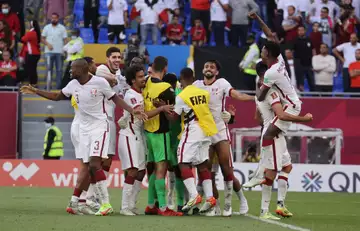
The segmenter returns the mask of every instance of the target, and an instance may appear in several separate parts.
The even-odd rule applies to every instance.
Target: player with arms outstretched
[[[36,94],[47,99],[55,101],[63,100],[70,96],[74,96],[78,106],[80,114],[80,136],[80,140],[79,152],[83,153],[83,160],[85,163],[89,162],[89,170],[91,181],[97,195],[101,202],[101,206],[95,215],[104,216],[111,214],[113,210],[109,202],[109,197],[107,187],[106,175],[102,169],[102,159],[106,157],[109,144],[109,127],[107,118],[103,104],[103,100],[112,99],[117,106],[121,107],[142,119],[147,117],[140,109],[133,109],[114,93],[109,84],[105,79],[88,74],[89,68],[88,64],[84,59],[80,59],[73,62],[71,66],[72,76],[73,80],[68,83],[66,87],[59,92],[54,93],[40,90],[30,86],[24,86],[20,89],[23,93]]]
[[[237,100],[246,101],[253,101],[254,97],[239,92],[233,89],[230,83],[225,78],[217,78],[220,70],[220,64],[215,60],[208,60],[204,65],[203,73],[204,77],[204,80],[198,80],[193,83],[196,86],[202,89],[207,90],[210,94],[210,100],[209,104],[211,112],[214,118],[218,131],[218,133],[211,137],[212,148],[210,150],[210,160],[214,154],[213,149],[214,148],[219,158],[219,162],[224,179],[224,192],[225,200],[223,216],[231,216],[232,212],[232,208],[231,204],[233,187],[233,180],[234,176],[233,171],[232,158],[230,150],[230,138],[228,129],[222,117],[222,113],[225,109],[225,99],[229,96]]]

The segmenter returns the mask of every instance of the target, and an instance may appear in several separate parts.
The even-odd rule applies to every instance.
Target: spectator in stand
[[[195,46],[203,46],[206,42],[207,38],[206,37],[206,31],[202,25],[202,23],[200,19],[196,19],[195,21],[195,25],[191,28],[191,33],[190,31],[192,41],[192,45]]]
[[[14,36],[9,27],[7,23],[3,18],[1,21],[0,19],[0,39],[4,39],[4,40],[9,46],[9,50],[12,51],[15,46],[15,40]]]
[[[184,29],[182,25],[180,23],[179,25],[179,20],[178,16],[174,15],[172,19],[172,23],[167,26],[166,31],[166,36],[169,44],[172,45],[176,45],[174,44],[181,45],[186,45],[186,43],[183,39],[184,33]]]
[[[52,70],[55,63],[56,69],[56,86],[58,90],[61,86],[62,77],[63,61],[63,49],[64,45],[67,41],[67,33],[66,29],[63,25],[59,23],[59,16],[56,12],[52,14],[51,24],[46,25],[43,30],[42,35],[42,41],[45,45],[45,54],[48,74],[49,72],[52,77]]]
[[[4,51],[2,55],[4,60],[0,61],[0,86],[16,86],[16,81],[17,65],[15,61],[11,60],[11,55],[9,51]]]
[[[289,66],[291,77],[290,75],[291,84],[296,90],[297,88],[297,81],[295,72],[293,56],[293,51],[291,49],[287,49],[285,50],[285,54],[287,61],[287,62]]]
[[[44,0],[44,1],[43,5],[46,23],[50,23],[50,21],[52,21],[53,14],[55,13],[57,14],[59,18],[59,22],[63,24],[64,22],[64,20],[68,13],[68,0]]]
[[[287,11],[288,11],[288,15],[287,18],[284,18],[282,25],[285,32],[285,42],[290,43],[297,37],[297,28],[300,26],[298,25],[302,25],[302,19],[300,15],[298,14],[296,14],[296,10],[294,6],[293,5],[289,5]]]
[[[334,1],[324,0],[315,0],[312,4],[310,10],[310,16],[313,16],[317,18],[321,17],[322,11],[322,10],[325,6],[328,10],[328,13],[330,17],[332,22],[335,22],[336,19],[339,18],[340,14],[340,8]]]
[[[299,6],[299,5],[296,0],[288,1],[290,0],[278,0],[277,5],[277,13],[283,12],[283,19],[287,19],[289,15],[288,12],[288,8],[289,6],[293,6],[296,10],[295,15],[300,15]]]
[[[10,3],[11,11],[15,13],[17,16],[19,20],[20,26],[20,31],[19,38],[25,34],[25,27],[24,10],[24,0],[3,0],[1,1]]]
[[[100,4],[99,0],[85,0],[84,3],[84,27],[88,29],[91,23],[93,33],[94,35],[94,42],[96,43],[98,42],[99,28],[98,30],[99,20],[99,8]]]
[[[354,12],[354,7],[350,5],[342,5],[341,9],[342,9],[343,12],[340,17],[336,22],[335,28],[336,40],[336,45],[339,45],[350,41],[350,35],[355,32],[355,27],[358,22],[358,20],[355,15]]]
[[[206,34],[206,38],[208,38],[208,41],[211,37],[210,28],[210,2],[212,1],[206,0],[191,0],[191,16],[192,26],[194,26],[194,23],[196,19],[200,19],[207,33]]]
[[[296,2],[299,8],[298,9],[302,18],[305,19],[306,19],[306,15],[307,15],[311,7],[311,4],[312,0],[298,0],[294,1]]]
[[[314,49],[315,49],[316,55],[320,54],[320,46],[322,43],[322,34],[319,30],[319,26],[320,26],[318,22],[314,22],[312,27],[313,29],[311,33],[310,34],[310,39]]]
[[[239,38],[242,47],[246,45],[246,41],[249,29],[249,20],[248,16],[249,12],[253,11],[254,12],[258,12],[259,10],[259,6],[253,1],[255,0],[244,0],[240,1],[236,0],[229,0],[229,4],[231,11],[231,45],[235,47],[239,47]]]
[[[297,79],[297,83],[299,91],[304,91],[304,76],[306,76],[310,90],[311,91],[315,90],[314,78],[312,68],[312,62],[311,64],[312,57],[315,53],[315,50],[314,50],[310,40],[306,35],[304,26],[299,26],[298,31],[298,38],[295,39],[293,44],[294,56],[295,60],[294,64],[295,68],[295,72]]]
[[[108,22],[108,35],[109,41],[112,45],[114,42],[115,38],[117,39],[117,43],[123,43],[123,42],[125,35],[125,28],[128,27],[128,8],[127,1],[125,0],[107,0],[107,6],[109,11]]]
[[[267,25],[269,24],[268,15],[267,10],[268,12],[268,4],[269,4],[267,0],[255,0],[256,3],[259,7],[259,12],[261,17]]]
[[[157,25],[158,23],[158,15],[156,11],[155,10],[158,3],[157,0],[152,0],[150,3],[150,0],[138,0],[135,4],[136,10],[141,12],[140,13],[140,28],[141,40],[141,44],[144,45],[147,39],[148,33],[150,30],[153,44],[157,44],[159,30]]]
[[[227,19],[227,13],[229,9],[229,0],[213,0],[211,4],[210,12],[211,22],[211,29],[214,34],[214,39],[217,47],[218,46],[225,46],[224,39],[225,26]]]
[[[340,45],[333,49],[333,52],[336,57],[340,60],[343,65],[343,70],[342,74],[343,78],[343,86],[344,92],[350,92],[351,90],[350,85],[350,81],[349,70],[348,70],[350,63],[355,62],[355,51],[360,48],[360,43],[358,43],[358,39],[355,33],[352,33],[350,37],[350,42],[344,43]],[[343,56],[339,53],[342,52]]]
[[[30,28],[31,28],[21,39],[22,44],[23,42],[23,50],[25,57],[25,73],[27,74],[29,81],[31,85],[36,86],[38,81],[37,66],[41,54],[40,49],[41,34],[40,29],[38,22],[35,19],[34,21],[30,21]]]
[[[351,63],[349,66],[349,74],[351,78],[351,91],[354,92],[360,92],[360,49],[357,49],[355,53],[355,55],[356,61]]]
[[[1,6],[0,20],[5,20],[7,23],[9,28],[12,33],[13,36],[20,32],[20,22],[18,17],[16,13],[11,11],[11,8],[9,4],[7,3],[3,3]]]
[[[312,60],[312,64],[314,72],[315,79],[316,91],[323,92],[332,92],[333,90],[333,78],[336,71],[336,62],[335,58],[331,55],[329,55],[329,48],[327,44],[323,43],[320,48],[320,54],[318,55],[313,56]]]
[[[43,0],[27,0],[26,4],[26,8],[27,16],[31,15],[33,20],[35,20],[39,21],[39,12],[43,4]]]
[[[144,65],[149,63],[149,53],[145,46],[140,44],[140,41],[137,34],[132,34],[130,38],[129,37],[127,47],[124,51],[124,57],[125,63],[127,67],[129,66],[131,61],[136,57],[138,57],[142,59]]]
[[[5,40],[0,38],[0,61],[3,60],[2,55],[4,51],[9,51],[9,49],[8,45]]]
[[[255,40],[255,36],[252,34],[250,34],[247,39],[247,44],[249,48],[245,54],[242,61],[240,62],[239,67],[240,71],[244,73],[244,81],[243,81],[246,88],[245,90],[254,91],[256,87],[256,78],[257,74],[256,69],[256,61],[259,59],[260,55],[260,51],[258,46]]]
[[[320,17],[312,17],[310,18],[310,22],[315,23],[313,22],[318,22],[319,24],[319,30],[322,34],[322,42],[328,45],[328,47],[333,47],[335,44],[332,43],[335,42],[335,34],[333,33],[334,29],[334,22],[330,16],[329,15],[329,10],[327,7],[323,7],[321,10],[321,12]]]

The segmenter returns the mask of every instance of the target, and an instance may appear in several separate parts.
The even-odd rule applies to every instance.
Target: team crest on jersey
[[[96,96],[97,92],[97,89],[91,89],[91,94],[92,96]]]
[[[136,98],[131,98],[130,100],[132,104],[136,104],[137,102]]]

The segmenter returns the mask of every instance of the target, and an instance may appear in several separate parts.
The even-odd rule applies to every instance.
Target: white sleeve
[[[116,94],[113,90],[110,85],[104,78],[99,78],[101,79],[100,84],[100,88],[101,92],[105,97],[105,98],[109,100]]]
[[[185,102],[180,98],[182,97],[176,96],[176,101],[175,99],[176,103],[175,101],[174,111],[176,114],[181,115],[183,111],[184,106],[185,108]]]
[[[228,4],[229,4],[229,0],[220,0],[223,5]]]
[[[264,75],[264,79],[263,84],[264,85],[270,88],[275,83],[276,77],[272,72],[268,71],[266,71]]]
[[[106,76],[106,74],[111,74],[110,70],[104,65],[101,65],[97,67],[95,75],[101,77],[103,77],[104,76],[104,72]]]
[[[345,47],[345,44],[347,43],[343,43],[339,45],[336,47],[336,50],[340,51],[338,52],[343,52]]]
[[[123,11],[127,11],[128,10],[128,6],[127,1],[122,2],[124,3],[124,6]]]
[[[62,27],[63,33],[62,38],[65,39],[68,37],[67,31],[65,27],[64,26]]]
[[[227,80],[223,79],[221,80],[223,80],[221,84],[221,87],[224,91],[225,96],[227,97],[231,96],[230,95],[231,90],[233,90],[233,88],[229,82]]]
[[[106,3],[107,7],[109,7],[110,3],[112,0],[107,0]]]
[[[129,93],[128,93],[126,94],[125,95],[124,100],[127,104],[133,108],[137,108],[137,107],[141,106],[141,102],[138,100],[136,98],[133,94]]]
[[[48,34],[48,26],[45,26],[42,32],[41,36],[46,38]]]
[[[272,105],[276,103],[280,103],[280,99],[279,95],[276,91],[271,89],[268,93],[266,97],[266,100],[268,104],[272,106]]]
[[[73,87],[74,81],[78,81],[76,80],[73,79],[73,80],[68,83],[61,91],[66,97],[70,97],[73,93]]]

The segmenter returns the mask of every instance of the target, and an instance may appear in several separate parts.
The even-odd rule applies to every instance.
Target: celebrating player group
[[[81,163],[81,171],[66,211],[72,214],[105,216],[114,212],[110,203],[107,185],[107,178],[116,147],[115,106],[124,109],[123,115],[118,121],[120,129],[118,139],[118,151],[122,169],[125,174],[120,212],[122,215],[133,216],[143,213],[136,206],[143,179],[147,173],[148,185],[148,200],[144,213],[148,215],[177,216],[201,214],[208,216],[232,216],[232,195],[234,190],[240,202],[240,214],[247,214],[249,207],[242,189],[262,185],[261,219],[281,219],[269,212],[272,185],[276,177],[278,181],[278,197],[276,213],[284,218],[294,216],[285,206],[288,176],[292,169],[290,156],[287,150],[284,134],[292,122],[306,122],[312,120],[312,115],[299,116],[301,109],[301,102],[290,82],[276,37],[255,12],[248,15],[258,21],[268,39],[261,52],[261,60],[255,65],[259,79],[255,97],[235,91],[226,79],[219,77],[220,63],[215,60],[205,61],[202,80],[196,80],[193,71],[188,68],[181,69],[179,81],[176,75],[167,72],[168,60],[159,55],[149,67],[147,77],[140,57],[135,57],[125,71],[125,78],[120,72],[121,53],[117,47],[110,47],[106,52],[107,64],[96,67],[94,59],[87,57],[71,62],[71,72],[72,80],[58,93],[40,90],[30,86],[22,86],[21,91],[28,94],[36,94],[47,99],[56,101],[70,98],[75,114],[71,129],[71,139],[75,148],[76,157]],[[227,97],[242,101],[254,101],[256,105],[256,117],[262,126],[261,143],[261,159],[258,167],[249,181],[242,186],[234,174],[229,132],[227,124],[233,122],[235,111],[232,107],[225,109],[225,101]],[[224,179],[224,206],[221,212],[219,195],[215,183],[215,177],[220,167]],[[165,181],[165,177],[169,178],[168,191]],[[174,203],[173,193],[176,192],[176,207]],[[193,172],[195,167],[197,174],[197,180]]]

